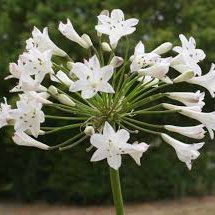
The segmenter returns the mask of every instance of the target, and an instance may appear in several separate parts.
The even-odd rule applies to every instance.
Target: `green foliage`
[[[136,17],[140,19],[137,31],[131,41],[131,45],[142,39],[146,45],[147,51],[164,41],[178,41],[178,34],[183,33],[187,35],[192,35],[196,38],[199,46],[206,51],[208,61],[202,65],[206,72],[209,68],[209,61],[213,61],[215,56],[213,44],[215,44],[215,24],[214,19],[215,13],[214,0],[199,0],[193,1],[181,0],[173,1],[125,0],[121,1],[111,0],[87,0],[83,1],[67,0],[45,0],[41,1],[31,0],[26,1],[20,0],[0,0],[0,56],[1,97],[9,95],[8,90],[12,87],[13,81],[2,81],[8,72],[8,63],[16,60],[25,45],[23,41],[29,37],[34,25],[41,29],[45,26],[49,26],[50,36],[58,45],[64,49],[75,59],[79,59],[85,52],[76,44],[71,42],[62,36],[57,30],[59,20],[65,21],[67,17],[72,20],[76,29],[80,32],[87,32],[95,38],[94,26],[97,21],[96,16],[102,9],[108,9],[119,8],[123,9],[128,17]],[[102,203],[111,201],[111,191],[109,181],[108,169],[105,162],[100,162],[93,164],[89,161],[92,153],[86,153],[85,149],[89,146],[89,143],[66,152],[45,152],[33,149],[15,146],[9,138],[11,132],[4,128],[0,134],[1,142],[0,161],[0,194],[2,198],[9,198],[28,201],[39,200],[58,201],[87,204],[92,203]],[[143,165],[139,168],[129,159],[125,159],[121,169],[122,185],[126,201],[134,201],[151,200],[178,197],[190,195],[202,195],[214,192],[214,166],[215,158],[213,144],[209,143],[202,151],[201,157],[195,162],[193,170],[189,172],[183,163],[178,160],[173,149],[164,143],[159,147],[154,147],[146,153],[142,161]],[[49,143],[59,143],[63,138],[62,134],[53,138],[49,137],[43,141]],[[159,142],[151,137],[147,137],[148,141]],[[212,101],[210,109],[215,107]],[[145,141],[145,136],[138,138]]]

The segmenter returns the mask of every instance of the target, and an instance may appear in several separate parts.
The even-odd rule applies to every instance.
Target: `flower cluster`
[[[93,162],[107,159],[108,165],[116,170],[121,166],[122,155],[127,154],[131,156],[139,166],[143,153],[147,151],[150,145],[143,142],[128,143],[131,134],[136,135],[141,132],[159,136],[168,144],[174,148],[179,159],[191,169],[192,161],[199,156],[199,149],[203,146],[204,142],[190,144],[182,142],[172,137],[175,133],[188,138],[199,140],[203,139],[208,131],[212,139],[214,138],[215,122],[215,112],[203,112],[205,92],[198,91],[198,86],[207,90],[211,96],[215,97],[215,67],[213,63],[209,72],[203,75],[199,64],[206,56],[202,50],[196,48],[196,43],[194,37],[186,38],[183,34],[179,35],[181,46],[174,46],[167,41],[148,53],[142,41],[138,42],[132,54],[127,51],[132,49],[128,45],[129,35],[135,31],[139,20],[134,18],[125,19],[124,14],[121,10],[115,9],[110,12],[104,9],[98,17],[98,22],[95,27],[99,43],[95,43],[87,34],[79,35],[74,28],[72,23],[68,18],[66,23],[60,22],[59,31],[67,38],[86,50],[86,56],[75,63],[68,54],[57,46],[49,37],[48,28],[44,28],[42,32],[34,26],[31,38],[26,41],[25,51],[19,57],[17,63],[11,63],[9,67],[10,75],[4,79],[16,79],[18,84],[9,91],[13,93],[19,93],[15,108],[7,104],[6,97],[0,105],[0,127],[11,125],[14,129],[13,141],[19,145],[35,147],[46,150],[58,149],[63,150],[69,149],[87,140],[90,145],[86,151],[94,150],[91,160]],[[183,125],[171,125],[171,123],[155,124],[145,121],[144,115],[152,115],[155,119],[164,114],[180,114],[195,120],[196,124],[191,126],[185,121]],[[72,136],[57,145],[49,146],[37,140],[38,136],[52,134],[62,131],[75,129]],[[194,92],[174,91],[174,86],[183,82],[194,85]],[[50,120],[65,121],[64,126],[48,127],[40,125]],[[117,52],[117,48],[119,41],[124,39],[127,41],[124,53]],[[47,112],[51,109],[59,112],[59,115],[49,115],[43,111]],[[95,47],[94,43],[100,45]]]

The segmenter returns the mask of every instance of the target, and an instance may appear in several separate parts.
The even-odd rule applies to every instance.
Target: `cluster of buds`
[[[174,148],[179,159],[191,169],[192,161],[199,156],[199,149],[203,146],[204,142],[188,144],[171,137],[176,133],[189,138],[199,140],[204,139],[207,130],[212,140],[214,138],[215,122],[215,112],[206,113],[201,110],[205,104],[204,100],[205,92],[200,92],[197,87],[205,88],[213,98],[215,94],[215,65],[212,64],[210,71],[203,75],[199,64],[206,56],[202,50],[196,48],[195,40],[192,36],[188,39],[183,35],[179,35],[181,46],[173,47],[172,43],[165,42],[150,52],[146,52],[145,47],[142,41],[138,42],[132,54],[127,51],[132,49],[128,44],[128,36],[134,32],[139,20],[134,18],[125,19],[123,12],[117,8],[110,12],[105,9],[98,17],[98,22],[95,27],[99,43],[98,47],[94,47],[94,42],[88,34],[79,35],[74,28],[72,23],[68,18],[66,24],[60,22],[59,31],[67,38],[86,50],[86,56],[75,63],[68,54],[53,43],[48,34],[48,28],[44,28],[42,32],[34,26],[31,38],[26,41],[25,51],[19,57],[17,63],[11,63],[9,67],[10,75],[5,79],[17,79],[17,85],[9,91],[20,95],[15,107],[8,105],[5,97],[0,110],[0,127],[7,126],[13,126],[15,131],[12,139],[18,145],[35,147],[45,150],[57,149],[62,150],[70,149],[88,139],[90,145],[86,151],[95,150],[90,161],[94,162],[106,159],[111,168],[118,170],[122,161],[122,155],[129,154],[139,166],[142,154],[150,148],[150,144],[143,142],[128,143],[131,134],[136,135],[141,132],[159,136],[168,144]],[[145,115],[151,115],[160,122],[158,117],[164,114],[181,114],[196,121],[194,125],[190,126],[189,120],[183,122],[183,126],[173,125],[167,122],[163,124],[156,124],[143,120]],[[42,135],[54,134],[72,129],[71,136],[57,145],[45,144],[35,139]],[[183,82],[194,85],[194,92],[174,92],[174,86]],[[41,125],[50,120],[65,121],[65,126],[47,127]],[[127,41],[124,53],[117,53],[117,46],[122,37]],[[58,115],[49,115],[43,112],[43,107],[48,107],[44,110],[55,109]],[[171,49],[177,54],[167,56]],[[171,69],[178,76],[172,76]],[[75,129],[80,131],[77,135]]]

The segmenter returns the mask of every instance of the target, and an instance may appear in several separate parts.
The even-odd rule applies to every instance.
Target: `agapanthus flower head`
[[[137,42],[136,47],[130,47],[128,41],[130,36],[136,29],[138,22],[135,18],[125,19],[124,14],[120,9],[115,9],[110,12],[105,9],[98,17],[98,22],[95,26],[98,38],[89,35],[85,33],[80,36],[74,28],[72,23],[68,18],[66,23],[59,22],[59,30],[65,37],[78,44],[85,49],[82,58],[76,61],[58,47],[50,40],[47,28],[41,32],[35,27],[32,33],[32,38],[28,39],[26,49],[19,57],[17,63],[9,63],[10,75],[6,79],[15,78],[18,84],[10,91],[19,94],[15,107],[8,105],[5,98],[5,103],[1,103],[0,114],[0,127],[8,125],[13,126],[15,131],[12,139],[18,145],[34,147],[46,150],[69,150],[86,140],[90,144],[86,151],[90,153],[93,149],[91,161],[107,160],[108,165],[117,171],[120,167],[125,153],[133,158],[139,166],[142,155],[151,146],[142,141],[133,143],[129,142],[130,136],[138,141],[140,132],[150,135],[158,136],[174,148],[179,159],[191,170],[191,162],[196,159],[200,154],[198,150],[203,146],[204,142],[188,144],[176,139],[174,135],[199,140],[204,138],[209,130],[210,138],[214,138],[215,122],[215,112],[202,112],[203,107],[207,107],[207,101],[203,101],[207,92],[200,91],[199,86],[208,90],[213,98],[215,91],[215,67],[213,63],[208,74],[202,75],[199,63],[206,57],[204,52],[196,47],[196,43],[193,37],[187,38],[183,35],[179,35],[182,45],[174,47],[175,55],[169,52],[172,48],[172,42],[165,42],[148,52],[142,41]],[[72,131],[65,133],[65,140],[58,144],[49,146],[36,139],[41,135],[55,135],[66,130]],[[187,121],[183,118],[183,124],[178,123],[172,125],[170,119],[175,115],[187,117]],[[179,86],[183,82],[196,87],[191,91],[179,87],[175,88],[176,82]],[[126,46],[123,52],[117,50],[117,45],[121,40],[126,40]],[[52,55],[58,55],[63,57],[61,63]],[[144,115],[153,115],[153,124],[148,117]],[[54,126],[50,126],[50,120],[55,120]],[[164,121],[159,118],[167,114]],[[107,42],[106,34],[111,42]],[[94,45],[99,43],[99,47]],[[179,74],[176,78],[174,74]],[[57,114],[49,115],[53,112]]]

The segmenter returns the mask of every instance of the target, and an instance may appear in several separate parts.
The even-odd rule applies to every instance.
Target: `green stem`
[[[45,115],[45,118],[50,119],[54,119],[69,120],[86,120],[89,118],[87,117],[69,117],[59,116]]]
[[[120,180],[119,171],[117,170],[115,170],[110,167],[109,169],[110,171],[111,189],[112,188],[113,199],[115,207],[116,215],[124,215],[123,200],[121,191],[121,187]]]

